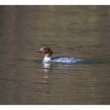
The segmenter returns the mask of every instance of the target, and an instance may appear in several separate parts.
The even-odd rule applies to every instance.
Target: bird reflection
[[[44,69],[45,74],[46,73],[50,72],[51,68],[51,63],[43,63]]]
[[[52,65],[48,63],[44,63],[46,64],[43,64],[44,69],[44,73],[43,78],[44,76],[43,85],[43,89],[45,93],[44,92],[44,97],[43,102],[46,104],[50,103],[49,102],[49,97],[48,97],[50,93],[49,79],[49,74],[51,66]]]
[[[47,83],[48,81],[49,76],[48,73],[50,72],[51,68],[51,63],[43,63],[44,71],[45,72],[44,75],[44,83]]]

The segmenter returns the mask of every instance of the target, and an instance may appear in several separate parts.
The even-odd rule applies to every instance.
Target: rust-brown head
[[[45,53],[45,56],[51,56],[53,54],[52,50],[48,47],[41,47],[43,48],[39,48],[41,49],[36,51],[40,53]]]

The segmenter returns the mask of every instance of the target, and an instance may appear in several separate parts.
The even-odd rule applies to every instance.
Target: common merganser
[[[84,61],[81,59],[77,59],[65,56],[61,57],[63,56],[53,57],[51,57],[53,53],[51,49],[48,47],[43,47],[39,50],[37,50],[37,52],[42,53],[46,54],[45,55],[44,60],[43,58],[43,63],[53,62],[57,62],[68,63],[75,63],[79,61]]]

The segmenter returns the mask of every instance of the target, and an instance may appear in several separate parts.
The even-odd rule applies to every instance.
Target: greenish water
[[[110,16],[110,6],[0,6],[0,104],[33,104],[37,105],[40,104],[62,104],[67,105],[84,104],[88,105],[93,104],[97,104],[101,105],[110,104],[110,50],[110,22],[109,24]],[[58,56],[67,56],[85,60],[86,61],[74,64],[67,64],[55,63],[50,66],[50,68],[45,69],[41,61],[45,55],[36,53],[36,50],[45,46],[50,47],[53,51],[53,57]]]

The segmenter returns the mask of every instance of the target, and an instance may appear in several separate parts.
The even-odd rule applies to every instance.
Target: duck
[[[44,53],[44,56],[43,63],[55,62],[62,63],[75,63],[80,61],[84,61],[82,59],[78,59],[66,56],[62,56],[52,57],[53,53],[53,52],[50,47],[43,47],[36,51],[36,52],[40,53]]]

